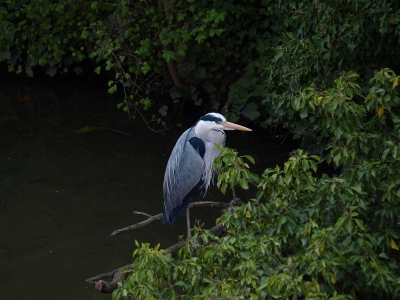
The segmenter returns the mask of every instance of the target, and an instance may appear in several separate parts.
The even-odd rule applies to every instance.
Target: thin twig
[[[151,217],[146,220],[133,225],[122,228],[114,231],[111,235],[112,236],[122,233],[139,228],[144,226],[156,220],[158,220],[162,218],[162,213],[161,213]]]
[[[137,211],[133,211],[133,214],[142,215],[146,216],[146,217],[150,218],[153,216],[146,213]]]
[[[121,131],[109,128],[103,127],[98,127],[99,129],[103,129],[113,131],[124,134],[129,135],[130,135],[132,134]]]

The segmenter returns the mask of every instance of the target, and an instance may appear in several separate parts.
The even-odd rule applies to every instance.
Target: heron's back
[[[202,177],[205,166],[203,159],[191,144],[190,139],[197,136],[195,133],[193,128],[190,128],[184,132],[178,140],[169,158],[164,178],[164,183],[163,187],[164,195],[164,202],[163,223],[169,222],[172,226],[178,217],[190,202],[193,197],[197,195],[203,185]]]

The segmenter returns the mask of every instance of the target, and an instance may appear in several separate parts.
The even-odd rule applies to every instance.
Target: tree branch
[[[148,217],[148,219],[144,221],[135,224],[119,229],[115,230],[111,235],[112,236],[129,231],[145,226],[152,222],[156,220],[160,220],[162,217],[162,213],[155,215],[152,216],[143,212],[133,211],[134,214],[144,215]],[[201,202],[197,202],[191,203],[189,204],[189,208],[202,207],[202,206],[217,207],[226,207],[230,204],[221,202],[199,201]]]

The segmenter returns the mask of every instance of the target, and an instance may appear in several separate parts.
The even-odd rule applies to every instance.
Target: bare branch
[[[162,218],[162,213],[161,213],[151,217],[146,220],[136,224],[120,229],[114,231],[111,235],[112,236],[122,233],[139,228],[144,226],[156,220],[158,220]]]
[[[145,226],[151,223],[156,220],[160,220],[162,217],[162,213],[155,215],[152,216],[146,213],[142,212],[135,211],[132,213],[146,216],[148,219],[144,221],[135,224],[119,229],[115,230],[111,235],[112,236],[129,231]],[[201,202],[197,202],[191,203],[189,204],[189,208],[201,207],[205,206],[214,207],[226,207],[230,204],[221,202],[199,201]]]
[[[189,204],[189,208],[193,208],[206,206],[211,207],[227,207],[231,204],[230,203],[220,202],[204,201],[200,201],[198,202],[194,202]]]

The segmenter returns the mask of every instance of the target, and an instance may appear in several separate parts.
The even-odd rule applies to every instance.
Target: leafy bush
[[[253,120],[261,116],[257,109],[256,99],[261,100],[264,93],[263,80],[260,75],[266,64],[264,57],[265,48],[278,45],[280,37],[280,20],[276,18],[265,18],[268,3],[217,0],[219,1],[170,1],[162,0],[93,2],[66,0],[21,1],[6,0],[0,11],[0,21],[4,30],[0,33],[0,62],[5,61],[8,65],[9,70],[32,76],[43,67],[51,77],[61,71],[65,73],[71,68],[77,73],[82,72],[81,61],[89,59],[98,64],[95,72],[110,75],[109,92],[113,93],[120,89],[124,90],[124,100],[119,106],[127,111],[140,112],[155,107],[161,117],[181,107],[188,96],[196,105],[205,104],[211,109],[224,108],[234,122],[241,114]]]
[[[91,8],[91,2],[66,0],[56,1],[47,0],[41,1],[27,1],[5,0],[0,8],[0,22],[2,29],[0,36],[0,62],[5,61],[8,65],[8,71],[19,73],[24,72],[28,76],[34,76],[34,68],[44,68],[47,74],[52,76],[61,71],[65,73],[72,66],[77,74],[83,71],[77,63],[87,58],[86,53],[92,46],[82,44],[81,35],[82,28],[86,27],[99,18],[104,17],[104,13]]]
[[[269,2],[269,14],[279,14],[283,23],[283,29],[282,42],[276,47],[271,47],[267,50],[272,56],[265,71],[267,92],[263,100],[258,105],[265,115],[269,114],[269,118],[264,122],[268,125],[281,123],[297,133],[304,126],[304,122],[291,108],[293,99],[306,87],[311,87],[321,92],[332,86],[334,80],[351,70],[361,74],[363,83],[360,87],[364,93],[368,91],[368,80],[378,70],[389,67],[396,72],[400,72],[400,60],[397,54],[400,50],[400,46],[398,42],[400,35],[400,3],[396,1],[349,1],[345,0],[331,1],[317,1],[307,0],[303,1],[287,0]],[[313,119],[308,119],[312,124]]]
[[[397,94],[398,77],[390,69],[382,69],[371,79],[369,91],[364,95],[356,82],[358,75],[352,71],[335,81],[336,87],[319,92],[307,87],[293,102],[294,113],[313,120],[320,125],[314,129],[317,141],[329,137],[329,143],[324,148],[327,162],[342,168],[341,174],[335,177],[317,176],[318,166],[323,160],[318,156],[310,155],[302,149],[294,151],[284,166],[266,169],[260,178],[249,171],[248,166],[236,152],[226,148],[223,155],[216,163],[223,170],[218,183],[222,188],[240,186],[246,189],[249,184],[257,184],[257,193],[254,198],[219,219],[226,227],[228,234],[220,239],[198,228],[195,235],[180,252],[176,260],[157,249],[151,250],[144,244],[138,251],[133,264],[134,272],[114,293],[116,300],[132,294],[134,298],[163,298],[166,294],[170,298],[231,299],[287,298],[328,299],[391,299],[399,297],[400,287],[398,242],[400,238],[399,220],[400,194],[400,158],[399,145],[400,137],[399,98]],[[152,260],[154,267],[147,263],[147,272],[136,270],[144,260]],[[133,288],[130,282],[140,274],[134,285],[150,287],[145,289]],[[197,242],[196,238],[199,233],[203,234],[204,243]],[[365,99],[358,103],[353,97]]]

